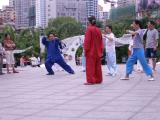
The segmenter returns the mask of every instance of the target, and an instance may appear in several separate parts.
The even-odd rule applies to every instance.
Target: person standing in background
[[[149,79],[147,80],[152,81],[154,80],[153,73],[150,67],[147,63],[145,56],[144,50],[143,39],[144,32],[141,28],[141,22],[139,20],[135,20],[133,23],[133,27],[135,31],[127,30],[128,33],[134,36],[133,41],[133,52],[131,56],[129,58],[126,64],[126,74],[124,78],[121,78],[121,80],[129,80],[129,76],[132,72],[133,71],[133,67],[137,60],[139,60],[142,66],[143,70],[146,74],[147,75],[149,76]]]
[[[115,76],[117,71],[116,58],[115,42],[114,37],[115,39],[115,37],[112,31],[112,26],[108,25],[107,27],[106,25],[106,35],[105,36],[106,40],[105,38],[106,46],[106,55],[107,65],[109,72],[107,75],[111,76]]]
[[[1,43],[0,44],[0,75],[1,75],[5,74],[2,72],[3,65],[3,62],[4,50]]]
[[[80,38],[80,44],[82,48],[82,54],[81,58],[82,68],[82,72],[86,72],[86,60],[84,48],[84,40],[81,40]]]
[[[5,51],[6,61],[7,73],[10,74],[11,72],[10,73],[9,68],[11,66],[14,74],[15,73],[20,73],[15,70],[15,65],[14,67],[15,63],[14,55],[13,51],[16,47],[15,43],[14,43],[9,34],[5,34],[5,37],[3,42]]]
[[[20,61],[20,66],[22,67],[26,66],[24,64],[24,56],[21,56]]]
[[[146,49],[146,58],[150,61],[152,61],[152,68],[155,72],[156,65],[157,55],[157,50],[158,44],[159,34],[157,30],[155,28],[156,23],[152,21],[149,21],[148,24],[148,29],[146,35],[147,33],[146,42],[146,47],[145,45]]]
[[[86,76],[87,82],[83,84],[87,85],[91,85],[98,84],[102,83],[102,72],[101,63],[101,59],[103,52],[104,45],[103,44],[102,34],[99,28],[97,27],[96,26],[96,20],[95,16],[92,16],[88,18],[89,24],[86,31],[85,36],[84,44],[84,48],[86,59]]]

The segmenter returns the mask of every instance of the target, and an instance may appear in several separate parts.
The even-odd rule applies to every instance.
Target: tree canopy
[[[83,25],[79,22],[77,22],[74,18],[68,17],[59,17],[55,19],[50,19],[48,25],[48,26],[45,30],[46,34],[48,34],[50,32],[55,32],[60,39],[64,39],[65,38],[74,36],[79,35],[85,34],[84,33],[84,29]]]
[[[110,19],[115,20],[126,17],[135,18],[135,14],[136,16],[135,11],[135,5],[133,4],[134,5],[125,6],[127,7],[122,7],[112,8],[110,12],[111,14],[110,15]]]

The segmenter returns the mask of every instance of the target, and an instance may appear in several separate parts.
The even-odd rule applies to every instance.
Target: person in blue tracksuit
[[[68,65],[66,63],[61,55],[60,49],[62,49],[62,45],[59,39],[55,37],[55,34],[51,33],[50,33],[48,37],[48,39],[45,37],[42,38],[42,44],[45,45],[47,52],[47,56],[45,62],[45,66],[48,72],[47,76],[48,75],[54,75],[54,70],[53,72],[52,67],[54,64],[55,63],[59,64],[64,70],[71,74],[74,74],[75,73],[72,68]]]
[[[133,41],[133,52],[131,56],[129,58],[126,64],[126,75],[123,79],[122,77],[121,80],[129,80],[129,76],[132,72],[133,71],[133,67],[137,60],[139,60],[142,66],[143,70],[149,78],[148,80],[151,81],[155,80],[154,79],[153,73],[151,68],[150,67],[147,63],[144,52],[143,38],[144,32],[141,28],[141,22],[139,20],[135,20],[132,25],[135,31],[133,31],[127,30],[128,33],[134,36]]]

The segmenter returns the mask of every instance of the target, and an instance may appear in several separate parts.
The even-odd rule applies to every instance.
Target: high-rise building
[[[64,0],[66,1],[62,0],[57,0],[57,17],[64,16],[69,16],[74,18],[78,21],[79,21],[84,24],[86,23],[87,13],[87,9],[85,8],[87,8],[86,4],[86,0]]]
[[[46,0],[46,25],[48,25],[49,20],[52,19],[56,18],[57,16],[58,9],[57,6],[57,2],[61,0]],[[65,2],[65,1],[64,0],[64,2]]]
[[[57,17],[65,16],[69,16],[74,18],[78,21],[79,21],[84,24],[86,24],[86,19],[87,15],[86,8],[86,0],[55,0],[37,0],[36,3],[36,26],[39,27],[46,27],[48,25],[48,21]]]
[[[9,6],[11,7],[15,7],[15,0],[9,0]]]
[[[46,27],[48,24],[49,19],[52,19],[58,17],[65,16],[69,16],[74,18],[84,24],[86,24],[87,18],[89,16],[93,15],[97,17],[98,17],[97,7],[98,3],[98,0],[10,0],[10,4],[14,2],[15,9],[16,13],[16,23],[17,27],[25,27],[32,26],[36,25],[36,27]]]
[[[25,27],[34,26],[33,23],[35,22],[33,22],[35,19],[35,14],[34,9],[35,11],[34,3],[35,5],[35,0],[15,0],[15,4],[16,20],[16,27]]]
[[[56,16],[56,0],[36,0],[36,27],[40,27],[45,28],[48,24],[49,19],[57,17]]]
[[[35,8],[36,4],[36,0],[31,0],[30,2],[29,13],[29,17],[28,15],[29,21],[29,26],[33,26],[32,27],[36,25],[36,6]]]
[[[135,0],[118,0],[117,3],[118,7],[125,7],[129,5],[135,4]]]
[[[44,0],[36,0],[36,27],[43,27],[43,29],[46,25],[46,1]]]
[[[98,6],[98,20],[102,21],[106,21],[106,19],[109,19],[109,12],[105,12],[103,11],[103,7],[99,5]]]
[[[9,6],[5,6],[5,8],[4,6],[2,10],[0,10],[0,14],[1,24],[3,23],[3,24],[7,23],[5,24],[14,24],[15,22],[15,13],[14,8]]]
[[[94,16],[98,18],[98,0],[86,0],[87,4],[87,17],[92,16]]]

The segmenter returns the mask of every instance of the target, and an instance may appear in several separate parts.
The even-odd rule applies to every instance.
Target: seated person
[[[38,65],[38,60],[34,55],[33,53],[31,58],[30,59],[32,68],[33,67],[39,66]]]

